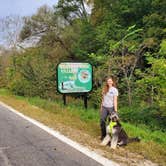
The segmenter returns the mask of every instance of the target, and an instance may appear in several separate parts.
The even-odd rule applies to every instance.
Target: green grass
[[[128,123],[122,123],[123,126],[127,132],[131,137],[136,137],[136,136],[140,137],[142,141],[148,142],[149,141],[153,141],[159,144],[166,145],[166,134],[165,132],[157,131],[152,131],[144,126],[142,125],[138,127]]]
[[[0,91],[0,95],[5,95],[3,96],[12,95],[12,94],[9,90],[5,89],[2,89],[1,87]]]

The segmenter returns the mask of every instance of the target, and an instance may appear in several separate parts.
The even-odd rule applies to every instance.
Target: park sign
[[[64,94],[67,93],[86,93],[91,91],[92,89],[92,65],[88,63],[84,62],[62,62],[57,65],[57,88],[59,92]]]

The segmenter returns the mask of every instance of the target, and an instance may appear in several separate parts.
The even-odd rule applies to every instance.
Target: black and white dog
[[[138,142],[141,140],[138,137],[134,138],[129,138],[124,129],[123,129],[118,116],[116,112],[114,112],[110,115],[109,119],[110,117],[110,122],[106,129],[107,133],[106,137],[103,140],[101,144],[103,146],[105,146],[110,143],[111,148],[114,149],[115,149],[117,145],[120,146],[126,145],[131,142]]]

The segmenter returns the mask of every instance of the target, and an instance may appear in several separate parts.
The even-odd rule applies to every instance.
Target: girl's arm
[[[102,99],[100,107],[100,114],[102,111],[102,107],[104,95],[103,97],[103,91],[102,93]]]
[[[103,97],[102,98],[100,109],[100,114],[102,111],[102,109]]]
[[[114,104],[114,109],[117,113],[117,98],[119,97],[115,96],[114,97],[114,102],[113,100]]]

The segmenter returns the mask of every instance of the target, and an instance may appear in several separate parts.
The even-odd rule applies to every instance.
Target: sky
[[[45,5],[45,4],[51,7],[56,4],[58,0],[0,0],[0,18],[3,18],[10,15],[16,15],[25,16],[29,16],[35,13],[36,13],[37,9],[43,5]]]
[[[6,16],[10,16],[14,15],[19,16],[30,16],[36,13],[38,8],[39,8],[44,5],[49,5],[47,6],[53,7],[53,5],[57,4],[58,0],[0,0],[0,20],[6,17]],[[0,30],[0,45],[4,45],[5,43],[5,42],[3,37],[5,33]]]

